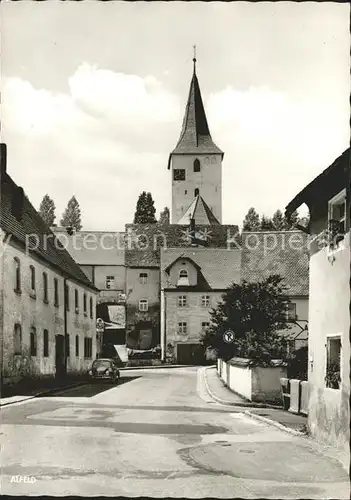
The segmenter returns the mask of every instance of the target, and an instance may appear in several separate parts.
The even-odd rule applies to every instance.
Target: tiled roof
[[[240,279],[240,250],[236,249],[231,250],[214,248],[191,248],[185,249],[173,248],[161,249],[161,284],[162,288],[172,288],[177,289],[179,288],[169,283],[169,275],[166,271],[167,268],[181,257],[190,259],[199,266],[201,277],[205,286],[201,287],[203,289],[219,289],[224,290],[233,282],[239,283]]]
[[[125,227],[126,239],[125,262],[126,266],[137,267],[152,267],[160,265],[160,248],[186,248],[191,247],[190,229],[189,224],[185,225],[172,224],[168,225],[154,224],[127,224]],[[237,247],[240,241],[238,226],[234,225],[196,225],[195,230],[199,234],[204,238],[203,243],[207,248],[220,248],[224,249]]]
[[[183,122],[180,138],[172,154],[196,154],[198,153],[219,154],[223,155],[223,153],[212,140],[207,121],[198,81],[195,70],[190,85],[190,89]]]
[[[26,196],[23,197],[23,205],[22,216],[17,219],[12,213],[12,207],[14,195],[19,188],[7,173],[2,172],[1,179],[0,222],[1,229],[7,234],[9,234],[23,245],[28,245],[31,250],[36,256],[59,269],[71,278],[95,290],[95,286],[88,279],[78,265],[58,241],[50,229],[44,222]],[[29,238],[30,245],[26,242]]]
[[[259,281],[273,274],[277,274],[281,275],[287,288],[287,295],[296,296],[307,296],[309,288],[309,265],[308,236],[304,233],[300,231],[274,231],[270,232],[244,232],[242,236],[241,279],[250,282]]]
[[[119,265],[123,266],[125,261],[125,248],[124,233],[117,232],[89,231],[77,231],[73,235],[69,235],[65,229],[61,227],[53,227],[52,229],[56,236],[64,243],[67,250],[74,259],[80,265]]]
[[[197,195],[178,223],[179,224],[184,225],[189,224],[190,219],[195,219],[195,224],[202,225],[218,225],[220,224],[209,207],[201,196]]]

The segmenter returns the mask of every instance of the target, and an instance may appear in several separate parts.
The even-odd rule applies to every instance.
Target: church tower
[[[169,156],[168,168],[172,175],[172,201],[171,224],[188,224],[192,216],[197,224],[215,223],[220,224],[222,220],[222,162],[224,154],[213,141],[209,129],[196,72],[196,58],[194,53],[194,62],[193,74],[180,137],[176,146]]]

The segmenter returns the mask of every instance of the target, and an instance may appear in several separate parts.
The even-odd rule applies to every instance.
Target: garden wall
[[[218,360],[217,367],[218,374],[225,384],[234,392],[251,401],[262,402],[277,402],[281,403],[282,398],[281,391],[280,378],[286,377],[286,368],[279,366],[260,367],[256,366],[250,366],[250,360],[243,358],[233,358],[226,362],[222,360]]]

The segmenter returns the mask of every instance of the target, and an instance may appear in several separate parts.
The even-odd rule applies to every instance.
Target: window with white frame
[[[187,323],[185,322],[179,322],[178,325],[178,333],[181,334],[187,334]]]
[[[326,371],[325,382],[327,388],[336,389],[340,389],[341,379],[341,336],[339,335],[327,336],[326,351]]]
[[[202,307],[209,307],[210,305],[210,296],[208,295],[203,295],[201,298],[201,303]]]
[[[106,289],[114,289],[115,287],[115,276],[106,276]]]
[[[179,296],[178,297],[178,307],[186,307],[187,305],[187,296],[185,295],[181,295]]]
[[[145,312],[148,311],[148,300],[146,299],[140,299],[139,302],[139,311]]]
[[[338,247],[343,239],[346,232],[346,188],[330,200],[328,210],[328,226],[330,246],[334,248]]]
[[[210,324],[208,323],[210,322],[202,322],[201,325],[202,332],[204,332],[208,329]]]
[[[296,311],[296,303],[294,303],[290,302],[286,304],[286,320],[289,321],[296,321],[297,316]]]
[[[141,284],[146,284],[148,279],[148,274],[144,272],[139,274],[139,280]]]
[[[186,269],[182,269],[179,271],[178,286],[182,286],[183,285],[187,286],[189,285],[189,281],[188,272]]]

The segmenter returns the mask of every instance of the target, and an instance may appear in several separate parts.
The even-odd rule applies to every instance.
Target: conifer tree
[[[78,231],[82,230],[81,217],[81,212],[79,204],[74,194],[69,201],[60,221],[61,226],[66,227],[71,227]]]
[[[279,231],[284,230],[285,227],[284,218],[282,211],[279,209],[273,214],[272,221],[274,228],[274,230]]]
[[[155,210],[154,203],[151,193],[143,191],[140,195],[137,202],[136,209],[134,217],[134,223],[138,224],[157,223],[155,216],[156,208]]]
[[[248,211],[244,219],[243,224],[243,231],[259,231],[260,229],[260,220],[259,215],[256,211],[254,207],[251,207]]]
[[[41,217],[48,226],[52,226],[54,223],[56,217],[55,213],[55,209],[56,209],[54,201],[52,200],[48,194],[45,194],[40,204],[39,211],[39,213]]]
[[[264,215],[262,215],[260,223],[260,231],[272,231],[275,229],[271,218],[267,217]]]

